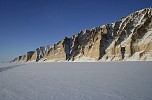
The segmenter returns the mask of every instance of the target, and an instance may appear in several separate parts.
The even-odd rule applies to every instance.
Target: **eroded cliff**
[[[104,61],[120,61],[125,60],[123,61],[130,60],[152,60],[152,8],[148,8],[141,10],[133,13],[126,17],[124,17],[114,23],[104,25],[82,31],[81,31],[77,34],[70,37],[71,38],[66,37],[53,46],[51,47],[49,46],[37,48],[35,51],[28,52],[24,55],[18,57],[13,60],[16,61],[71,61],[88,60],[99,61],[97,60]]]

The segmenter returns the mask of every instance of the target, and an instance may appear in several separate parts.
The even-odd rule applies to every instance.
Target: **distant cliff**
[[[34,51],[27,52],[27,53],[14,59],[13,61],[26,61],[24,62],[31,61],[88,61],[86,60],[93,61],[99,61],[97,60],[104,61],[125,61],[129,60],[130,61],[134,60],[136,61],[140,60],[142,61],[147,60],[151,60],[152,62],[152,7],[144,9],[135,12],[126,17],[124,17],[121,19],[113,23],[104,25],[90,29],[82,31],[81,31],[77,34],[69,38],[67,37],[59,42],[53,46],[46,46],[40,47],[38,48]]]

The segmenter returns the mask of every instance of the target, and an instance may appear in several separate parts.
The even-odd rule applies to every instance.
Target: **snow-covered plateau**
[[[58,63],[54,62],[47,62],[43,63],[39,62],[25,63],[0,63],[0,100],[152,100],[152,62],[145,62],[93,62],[95,63],[89,62],[78,63],[76,62],[62,62]]]

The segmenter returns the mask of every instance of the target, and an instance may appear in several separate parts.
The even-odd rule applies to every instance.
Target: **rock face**
[[[34,51],[30,51],[25,54],[14,59],[14,61],[23,61],[27,62],[27,61],[31,60],[31,58],[34,53]]]
[[[114,23],[104,25],[90,29],[82,31],[81,30],[78,34],[74,35],[70,38],[65,37],[65,38],[52,46],[40,47],[38,48],[34,51],[28,52],[24,55],[18,57],[13,60],[16,61],[70,61],[81,60],[84,58],[86,58],[82,60],[84,60],[90,59],[98,61],[98,60],[103,61],[120,61],[125,60],[123,61],[132,60],[152,60],[152,6],[151,8],[147,8],[133,13],[126,17],[124,17]]]
[[[60,41],[56,44],[54,44],[54,45],[48,52],[45,56],[45,59],[50,60],[61,61],[65,61],[66,59],[66,50],[65,52],[66,44],[66,39],[65,39],[61,41]]]
[[[113,41],[110,45],[105,51],[106,53],[105,58],[111,58],[108,60],[126,60],[133,56],[134,55],[136,55],[137,56],[132,59],[136,60],[148,60],[148,58],[146,57],[152,57],[151,53],[152,49],[152,13],[152,8],[147,8],[149,9],[144,9],[136,12],[130,15],[125,18],[121,19],[119,28],[117,32],[117,35]],[[145,54],[150,54],[150,56],[145,56],[147,55]]]

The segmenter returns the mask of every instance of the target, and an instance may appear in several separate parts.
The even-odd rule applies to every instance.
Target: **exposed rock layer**
[[[132,60],[152,60],[152,8],[147,8],[133,13],[126,17],[124,17],[118,21],[114,23],[104,25],[87,30],[81,31],[78,34],[74,35],[70,38],[64,37],[66,38],[60,41],[52,47],[49,46],[37,48],[36,51],[27,52],[26,54],[18,57],[13,60],[16,61],[40,61],[40,60],[44,61],[48,60],[48,61],[52,60],[53,61],[66,61],[70,60],[73,61],[77,59],[86,58],[90,58],[96,60],[107,61],[111,61]]]

